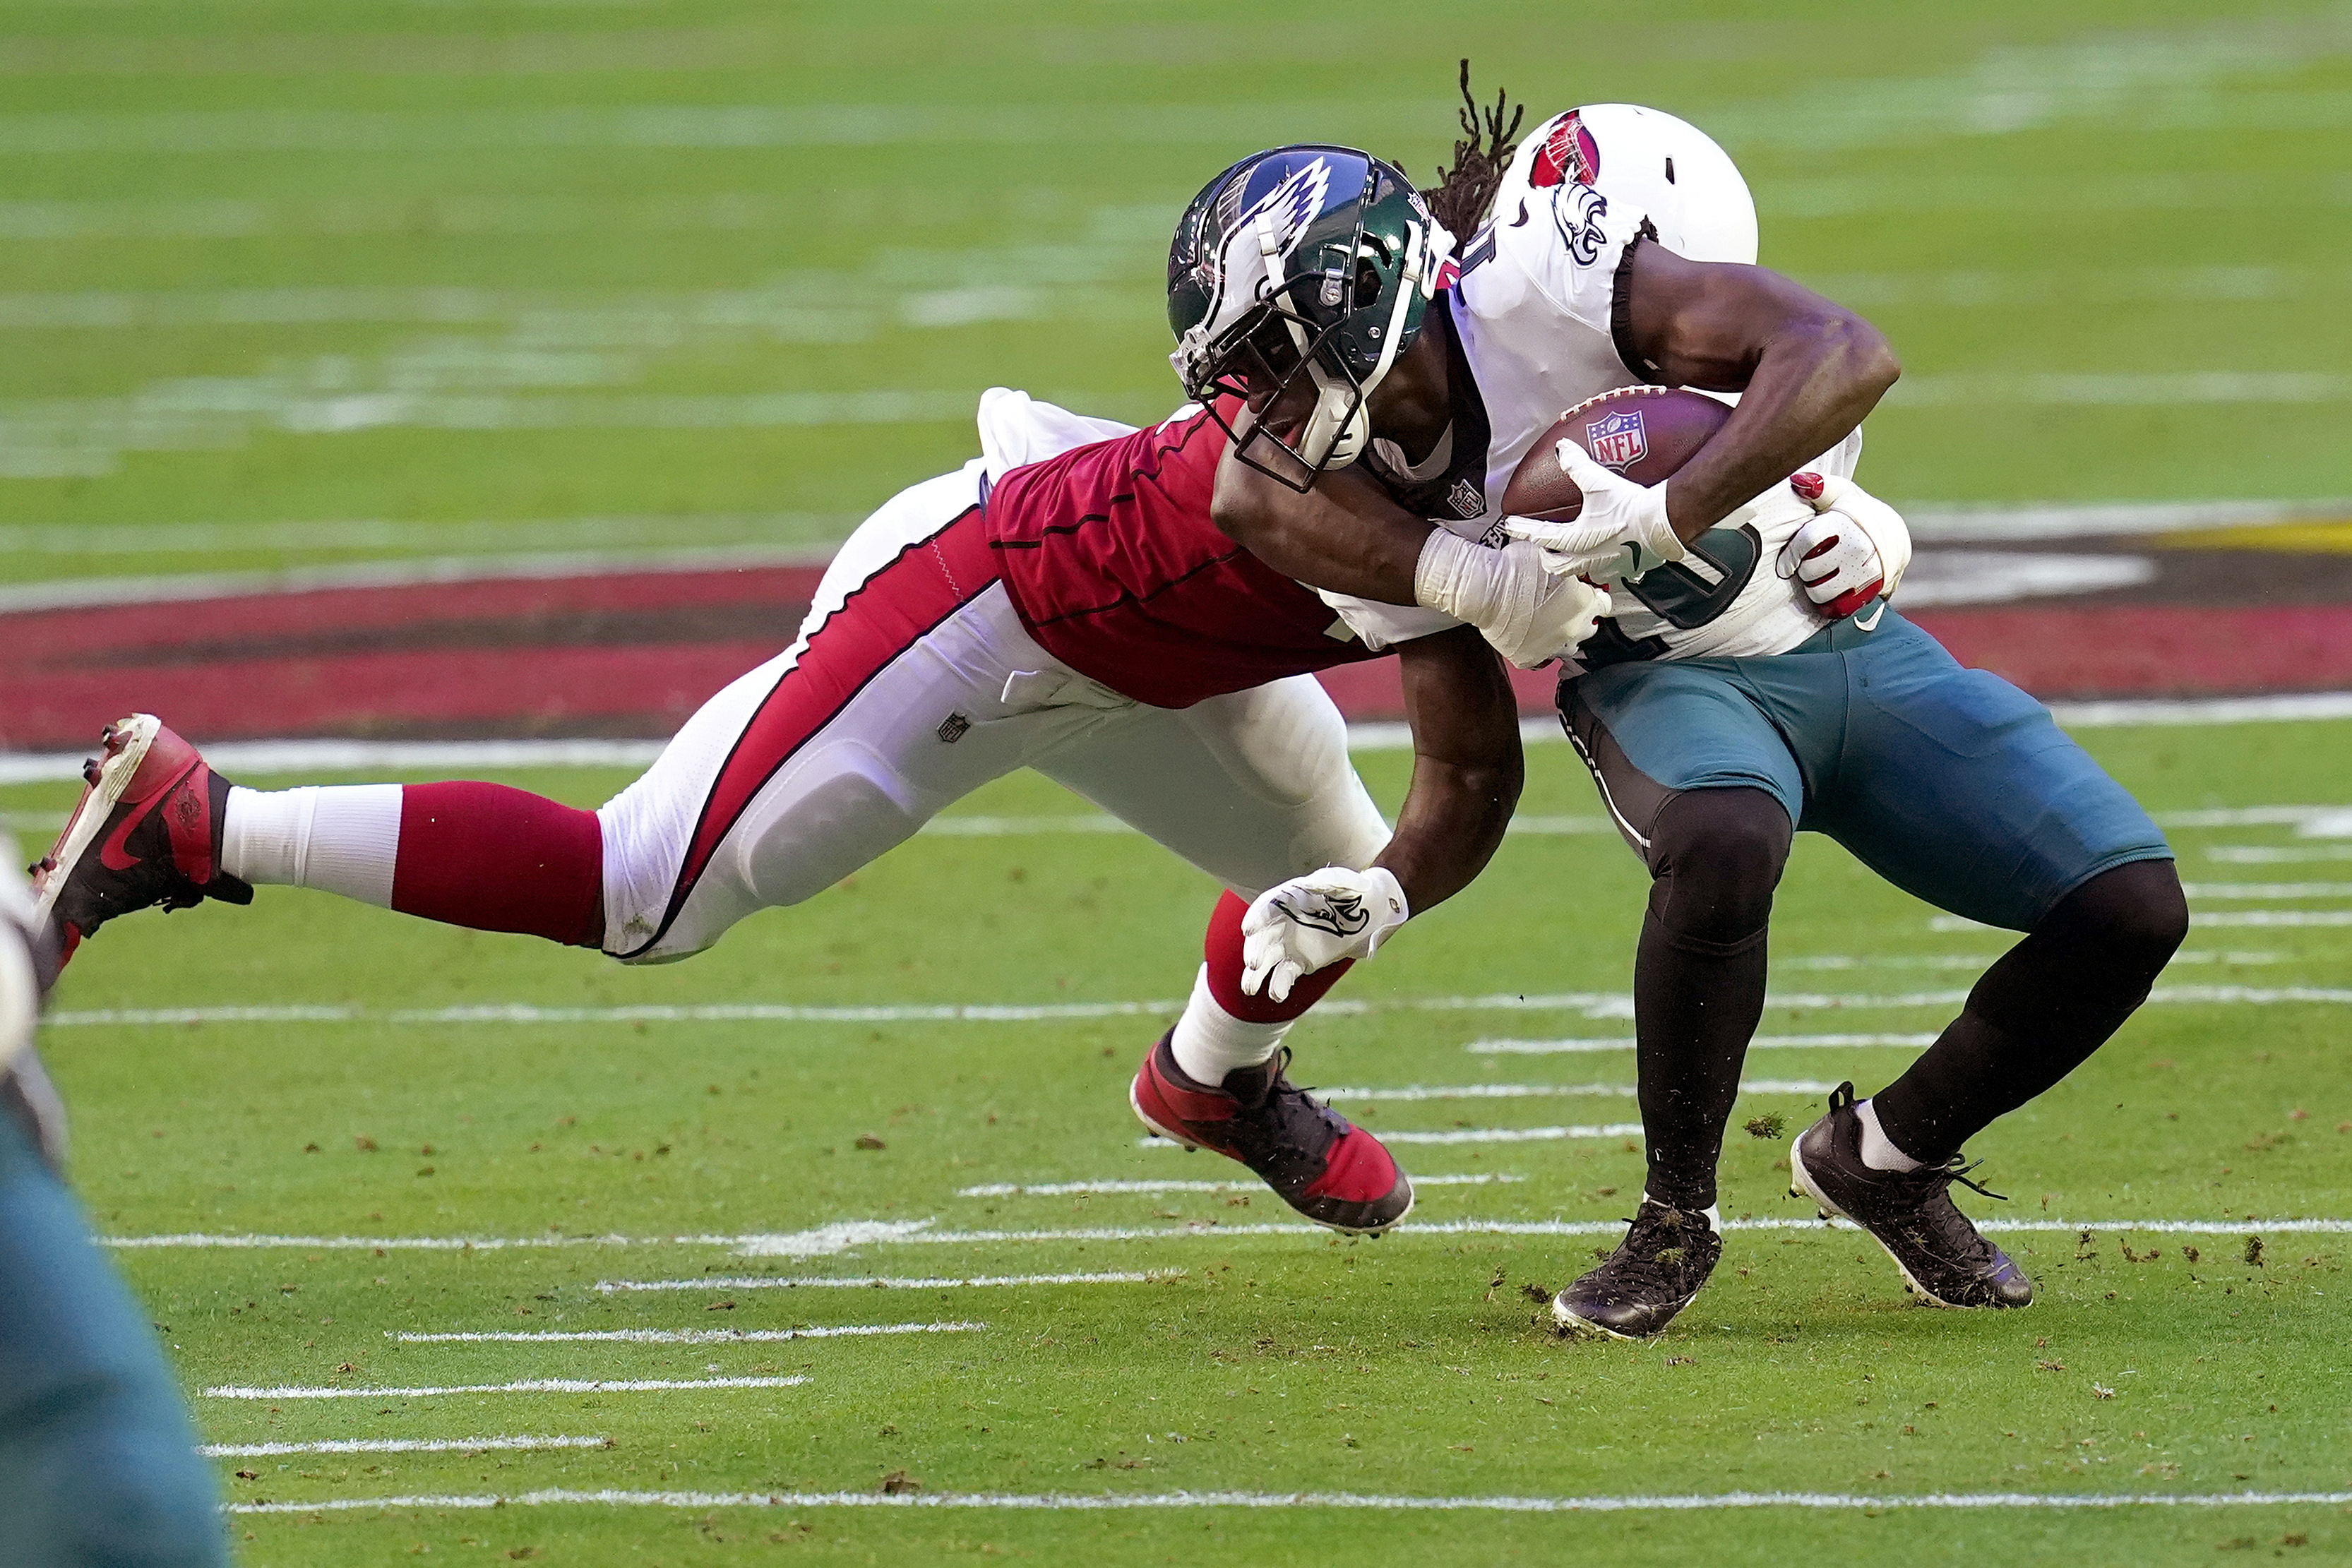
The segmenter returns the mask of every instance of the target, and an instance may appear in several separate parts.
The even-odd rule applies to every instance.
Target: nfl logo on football
[[[1595,460],[1607,467],[1622,470],[1646,455],[1646,440],[1643,415],[1637,411],[1610,413],[1586,427],[1587,445]]]

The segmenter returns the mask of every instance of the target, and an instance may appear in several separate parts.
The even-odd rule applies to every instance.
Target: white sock
[[[1906,1173],[1923,1168],[1926,1163],[1909,1156],[1891,1142],[1883,1130],[1872,1100],[1863,1100],[1855,1106],[1861,1124],[1860,1152],[1864,1164],[1872,1169]]]
[[[1172,1051],[1179,1068],[1192,1080],[1208,1086],[1218,1086],[1230,1071],[1264,1063],[1276,1052],[1292,1022],[1255,1023],[1235,1018],[1220,1007],[1211,992],[1205,963],[1200,967],[1191,998],[1173,1032]]]
[[[328,891],[383,907],[391,906],[401,815],[401,787],[396,785],[310,787],[268,793],[232,786],[225,811],[222,852],[223,870],[251,883],[301,886]]]
[[[1719,1205],[1712,1205],[1703,1210],[1694,1211],[1685,1210],[1683,1212],[1696,1212],[1703,1215],[1707,1221],[1710,1229],[1721,1235],[1722,1224]],[[1644,1190],[1643,1202],[1659,1202]]]

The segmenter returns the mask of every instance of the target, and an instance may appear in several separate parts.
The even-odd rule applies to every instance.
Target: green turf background
[[[1450,145],[1455,57],[1545,112],[1575,100],[1616,98],[1669,108],[1716,131],[1758,193],[1765,260],[1869,310],[1902,353],[1911,382],[1871,425],[1870,483],[1898,501],[2311,497],[2352,492],[2343,457],[2347,116],[2352,74],[2342,10],[2332,5],[1656,4],[1633,11],[1371,3],[1279,16],[1233,5],[1146,12],[1126,4],[755,6],[687,0],[364,7],[230,0],[167,6],[16,2],[0,23],[0,349],[9,371],[0,406],[0,569],[19,579],[408,554],[824,541],[895,487],[961,462],[973,445],[964,400],[996,382],[1142,420],[1172,404],[1158,278],[1171,215],[1228,159],[1285,137],[1360,141],[1428,175]],[[921,423],[779,427],[676,399],[921,392],[942,412]],[[680,109],[786,111],[785,145],[612,145],[705,131],[614,131],[616,114]],[[2314,376],[2300,391],[2150,388],[2077,404],[2021,401],[2015,377]],[[491,417],[553,426],[484,430],[388,423],[407,398],[461,425]],[[646,420],[722,419],[715,428],[646,428]]]
[[[1905,357],[1909,384],[1873,422],[1867,481],[1902,502],[2342,497],[2352,25],[2341,6],[2161,4],[1244,6],[615,4],[17,4],[0,13],[0,563],[11,581],[387,557],[824,542],[892,490],[969,455],[967,421],[650,428],[646,420],[740,419],[750,394],[929,393],[944,409],[996,382],[1139,419],[1171,402],[1157,270],[1174,211],[1224,161],[1277,139],[1357,139],[1426,173],[1448,143],[1454,59],[1550,109],[1612,97],[1664,106],[1717,132],[1757,189],[1767,260],[1867,309]],[[1577,1247],[1498,1239],[870,1249],[803,1272],[1185,1268],[1150,1290],[599,1296],[594,1280],[760,1268],[709,1247],[439,1256],[153,1251],[124,1257],[190,1382],[380,1384],[806,1370],[806,1386],[714,1396],[197,1405],[208,1437],[606,1433],[611,1451],[222,1463],[231,1497],[295,1499],[581,1487],[869,1490],[900,1469],[931,1490],[1344,1489],[1414,1494],[2325,1490],[2350,1485],[2340,1244],[2274,1238],[2263,1266],[2113,1231],[2026,1240],[2042,1301],[2013,1320],[1917,1312],[1851,1236],[1743,1236],[1703,1302],[1659,1345],[1560,1346],[1515,1291],[1565,1282]],[[1122,1091],[1148,1025],[68,1028],[48,1048],[79,1119],[76,1172],[100,1229],[481,1234],[782,1230],[856,1217],[1030,1227],[1266,1218],[1213,1197],[962,1200],[969,1182],[1202,1173],[1203,1157],[1135,1149]],[[691,966],[631,973],[524,942],[413,926],[310,894],[123,924],[74,965],[60,1006],[1130,999],[1181,995],[1208,889],[1139,840],[924,838],[803,909],[757,919]],[[700,1563],[801,1554],[887,1563],[1002,1553],[1050,1561],[2210,1560],[2218,1546],[2315,1558],[2352,1552],[2339,1510],[1413,1517],[1389,1513],[1044,1515],[544,1510],[240,1519],[247,1560]],[[1973,1149],[2017,1208],[2107,1218],[2351,1215],[2340,1007],[2157,1007],[2087,1069]],[[1637,866],[1600,835],[1514,838],[1492,875],[1349,984],[1358,997],[1622,988],[1642,888]],[[1967,982],[1892,960],[1995,953],[1809,841],[1783,893],[1775,955],[1871,961],[1776,977],[1783,989],[1886,992]],[[2099,753],[2157,808],[2342,800],[2352,726],[2100,733]],[[1467,1057],[1474,1034],[1613,1033],[1610,1022],[1388,1012],[1299,1030],[1304,1076],[1369,1083],[1629,1081],[1630,1059]],[[1416,1150],[1417,1168],[1523,1175],[1517,1186],[1428,1189],[1425,1215],[1607,1219],[1627,1211],[1639,1155],[1589,1142]],[[398,1347],[383,1330],[884,1322],[984,1318],[975,1335],[721,1347]],[[793,146],[521,145],[536,112],[671,106],[805,110]],[[2193,983],[2342,986],[2341,930],[2200,931]],[[1376,1127],[1617,1120],[1622,1100],[1379,1105]],[[1726,1209],[1785,1217],[1780,1144],[1735,1136]],[[1759,1052],[1758,1075],[1883,1081],[1901,1052]],[[1591,815],[1581,777],[1560,747],[1534,755],[1528,811]],[[2116,384],[2149,402],[2053,402],[2041,376],[2313,378]],[[2294,844],[2285,826],[2180,834],[2194,876],[2271,880],[2194,858],[2213,843]],[[1045,784],[1008,780],[967,809],[1019,815],[1076,809]],[[619,781],[583,771],[511,779],[585,804]],[[0,799],[36,825],[67,797],[26,787]],[[1856,1027],[1929,1029],[1940,1014],[1911,1009]],[[1366,767],[1393,803],[1401,759]]]

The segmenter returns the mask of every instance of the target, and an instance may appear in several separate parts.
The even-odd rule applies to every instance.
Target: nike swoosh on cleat
[[[139,862],[138,858],[124,852],[122,847],[130,832],[144,821],[152,809],[152,800],[145,809],[127,815],[107,837],[100,846],[100,862],[107,869],[117,872],[126,872],[134,868]]]

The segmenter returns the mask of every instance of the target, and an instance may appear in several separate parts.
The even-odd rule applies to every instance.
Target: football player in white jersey
[[[1432,610],[1478,622],[1481,548],[1523,539],[1610,583],[1619,612],[1563,670],[1559,709],[1622,835],[1654,876],[1635,964],[1637,1060],[1649,1165],[1643,1202],[1617,1251],[1558,1295],[1554,1316],[1566,1332],[1636,1337],[1659,1332],[1694,1298],[1720,1256],[1715,1173],[1748,1042],[1762,1013],[1770,901],[1797,827],[1826,832],[1895,884],[1951,912],[2027,934],[1978,984],[1962,1013],[1909,1070],[1868,1101],[1843,1086],[1791,1151],[1796,1186],[1879,1239],[1914,1292],[1938,1306],[2024,1306],[2032,1285],[1949,1200],[1963,1141],[2071,1071],[2136,1009],[2186,932],[2186,908],[2162,833],[2030,697],[1987,673],[1965,670],[1887,604],[1911,553],[1899,515],[1852,484],[1862,421],[1900,372],[1882,335],[1854,314],[1756,265],[1754,205],[1731,160],[1697,129],[1651,109],[1594,104],[1551,117],[1510,151],[1498,110],[1471,132],[1428,204],[1438,225],[1467,233],[1414,343],[1363,369],[1327,327],[1346,277],[1289,269],[1274,219],[1221,207],[1220,192],[1275,157],[1312,181],[1313,146],[1258,154],[1213,181],[1179,227],[1169,269],[1174,363],[1192,394],[1239,391],[1255,418],[1223,460],[1214,514],[1221,527],[1283,572],[1318,586],[1368,640],[1404,636]],[[1564,410],[1602,392],[1647,382],[1738,395],[1731,419],[1668,483],[1644,488],[1575,453],[1584,510],[1567,526],[1503,517],[1498,501],[1520,457]],[[1254,973],[1278,986],[1331,958],[1366,956],[1324,931],[1326,904],[1361,895],[1354,873],[1336,869],[1268,891],[1246,917]]]

